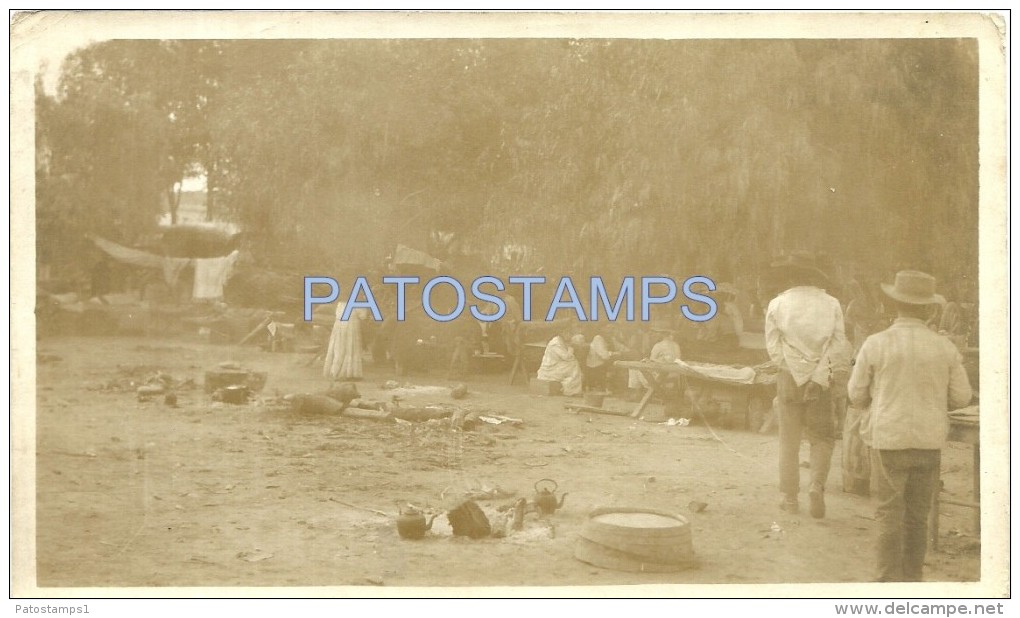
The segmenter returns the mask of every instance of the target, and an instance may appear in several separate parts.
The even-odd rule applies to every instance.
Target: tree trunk
[[[172,185],[169,191],[170,195],[169,203],[170,213],[170,221],[171,225],[176,225],[178,222],[178,211],[180,203],[183,185],[183,177],[181,177],[175,185]],[[175,191],[174,186],[178,187]]]
[[[210,222],[214,220],[214,189],[215,167],[215,160],[209,162],[205,167],[206,182],[207,186],[206,195],[206,220]]]

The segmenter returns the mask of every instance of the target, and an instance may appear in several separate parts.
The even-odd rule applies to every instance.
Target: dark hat
[[[794,251],[773,261],[771,266],[774,271],[790,275],[825,286],[831,283],[827,274],[819,267],[817,256],[811,252],[801,251]]]
[[[944,304],[946,301],[944,297],[935,293],[935,277],[919,271],[906,270],[898,272],[893,285],[881,283],[882,291],[891,298],[900,302],[915,305]]]

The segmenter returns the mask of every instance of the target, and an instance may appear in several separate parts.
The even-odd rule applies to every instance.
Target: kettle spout
[[[431,530],[434,520],[438,517],[438,513],[437,515],[432,515],[432,517],[428,519],[425,529],[427,531]]]
[[[566,492],[561,495],[561,496],[559,501],[557,505],[557,509],[562,508],[563,504],[564,504],[567,494]]]

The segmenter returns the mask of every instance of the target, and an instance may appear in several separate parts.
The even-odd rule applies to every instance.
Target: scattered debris
[[[154,366],[144,365],[136,365],[134,366],[118,366],[117,376],[101,383],[88,385],[86,389],[94,391],[119,392],[132,392],[139,393],[139,387],[148,386],[160,386],[166,391],[178,391],[194,389],[196,385],[192,378],[178,379]]]
[[[239,385],[234,385],[219,389],[212,394],[212,400],[230,404],[239,405],[247,403],[250,395],[251,394],[247,386]]]
[[[452,528],[454,536],[466,536],[473,539],[488,537],[492,532],[492,528],[488,518],[479,506],[473,500],[466,500],[447,513],[447,518]]]
[[[417,422],[425,422],[436,419],[440,419],[452,417],[457,408],[451,406],[439,404],[435,404],[422,407],[404,407],[394,408],[389,411],[393,417],[408,421]]]
[[[390,405],[384,402],[362,399],[354,398],[347,403],[348,406],[354,408],[359,408],[365,410],[373,410],[377,411],[388,412],[390,408]]]
[[[474,429],[478,424],[477,413],[473,411],[465,409],[459,409],[454,411],[453,415],[450,418],[450,423],[452,428],[461,430],[470,431]]]
[[[536,520],[533,525],[521,531],[507,537],[508,542],[518,544],[539,541],[544,541],[551,540],[556,538],[555,526],[550,520],[544,520],[540,521]]]
[[[565,404],[565,408],[576,413],[589,413],[616,416],[629,416],[631,412],[623,410],[616,410],[579,404],[570,403]]]
[[[164,394],[165,390],[165,386],[161,383],[156,383],[154,384],[144,385],[137,388],[136,391],[137,397],[139,401],[146,401],[155,396]]]
[[[669,418],[664,424],[668,426],[689,426],[691,420],[687,418]]]
[[[519,531],[523,529],[525,512],[527,508],[527,500],[524,498],[519,498],[513,505],[512,525],[511,526],[512,530]]]
[[[512,425],[523,425],[523,420],[509,417],[492,415],[493,416],[486,416],[478,415],[478,420],[488,424],[497,425],[508,423]]]
[[[700,513],[704,512],[708,505],[706,502],[696,501],[692,501],[688,504],[688,508],[695,513]]]
[[[350,382],[332,384],[327,391],[326,395],[340,402],[345,405],[349,405],[352,401],[360,398],[360,394],[355,384]]]
[[[291,411],[298,414],[317,415],[321,414],[330,415],[340,415],[345,409],[343,404],[332,398],[324,395],[298,394],[290,394],[283,397],[285,401],[289,401],[291,406]]]
[[[784,533],[783,529],[777,522],[773,522],[769,528],[761,530],[762,534],[762,538],[766,538],[775,540],[779,540],[783,537]]]
[[[231,386],[245,386],[252,392],[261,392],[269,375],[264,372],[257,372],[240,368],[220,368],[205,372],[205,378],[204,385],[206,392],[212,393],[220,389],[224,389]]]
[[[379,385],[380,390],[393,391],[395,395],[411,395],[415,396],[424,395],[432,395],[436,396],[449,391],[448,387],[433,385],[415,385],[407,382],[401,383],[394,380],[389,380]]]
[[[235,557],[248,562],[257,562],[268,559],[273,557],[273,553],[267,552],[260,549],[256,549],[252,551],[243,551],[238,553]]]
[[[466,397],[468,393],[467,387],[463,384],[459,384],[452,388],[450,394],[453,399],[458,400],[462,399]]]

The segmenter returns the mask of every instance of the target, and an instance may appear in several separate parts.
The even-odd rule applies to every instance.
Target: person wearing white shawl
[[[542,362],[537,374],[537,379],[546,381],[555,382],[561,384],[563,395],[574,396],[581,393],[583,384],[583,374],[579,363],[565,337],[558,334],[550,340],[546,347]]]

